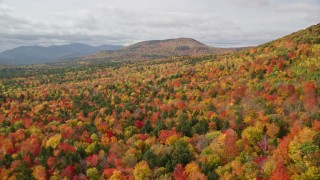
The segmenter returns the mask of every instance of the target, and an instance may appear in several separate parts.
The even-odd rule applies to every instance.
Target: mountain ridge
[[[59,45],[54,45],[46,47],[37,45],[33,46],[22,46],[12,49],[4,51],[0,53],[0,64],[14,64],[12,65],[26,64],[49,63],[64,60],[78,58],[82,56],[92,54],[99,51],[104,50],[116,50],[124,47],[119,45],[110,45],[92,46],[80,43],[69,43],[71,44]]]
[[[191,38],[173,38],[175,39],[156,40],[152,40],[139,42],[128,46],[118,50],[110,52],[111,51],[102,51],[92,55],[83,58],[82,60],[104,60],[102,59],[109,60],[117,61],[138,60],[144,60],[151,59],[166,58],[176,56],[181,56],[204,55],[215,54],[224,52],[228,52],[236,50],[238,48],[221,48],[211,47]]]

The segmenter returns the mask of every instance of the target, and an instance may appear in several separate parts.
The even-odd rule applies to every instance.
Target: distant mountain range
[[[0,64],[14,65],[31,64],[37,64],[61,62],[65,62],[73,60],[77,60],[94,62],[105,61],[118,61],[143,60],[165,58],[176,56],[182,56],[207,55],[228,52],[237,50],[237,48],[217,48],[208,46],[200,42],[190,38],[178,38],[175,39],[143,41],[126,47],[118,45],[104,45],[95,47],[83,44],[76,43],[58,46],[43,47],[39,46],[24,46],[9,50],[0,53]]]
[[[235,49],[228,49],[211,47],[204,44],[200,42],[190,38],[176,38],[178,39],[156,40],[146,41],[137,43],[115,51],[102,51],[92,55],[83,58],[83,60],[111,60],[115,61],[138,60],[143,60],[150,59],[165,58],[175,56],[181,56],[188,55],[186,56],[195,55],[203,55],[220,53],[230,51],[237,50]]]
[[[71,60],[76,59],[80,57],[96,53],[103,50],[117,50],[122,48],[125,46],[117,45],[110,45],[92,46],[84,44],[78,43],[71,43],[73,44],[59,45],[51,46],[47,47],[37,46],[23,46],[19,47],[9,50],[0,53],[0,64],[8,64],[12,65],[27,64],[32,64],[49,63],[66,60]]]

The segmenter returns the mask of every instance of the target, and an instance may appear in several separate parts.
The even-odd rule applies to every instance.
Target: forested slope
[[[130,62],[64,69],[50,69],[49,73],[39,68],[38,72],[19,69],[21,75],[13,78],[3,75],[0,83],[0,176],[6,178],[14,178],[41,179],[45,178],[60,179],[66,177],[70,179],[98,179],[102,177],[108,179],[220,179],[319,179],[320,146],[320,85],[320,24],[263,45],[239,52],[212,56],[197,56]]]

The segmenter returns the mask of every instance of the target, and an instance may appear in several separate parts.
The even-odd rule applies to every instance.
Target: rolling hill
[[[108,45],[96,46],[96,47],[83,44],[79,43],[73,43],[71,44],[45,47],[39,46],[23,46],[9,50],[0,53],[0,64],[9,64],[13,65],[26,64],[52,63],[58,61],[74,59],[87,55],[95,53],[102,50],[116,50],[121,48],[124,46],[114,45]]]
[[[108,60],[117,61],[138,60],[157,59],[162,58],[166,58],[176,56],[183,56],[204,55],[215,54],[225,52],[229,52],[237,49],[227,49],[210,47],[200,42],[193,39],[187,38],[176,38],[178,39],[156,40],[146,41],[133,44],[122,49],[115,51],[102,51],[90,56],[83,58],[83,60]]]

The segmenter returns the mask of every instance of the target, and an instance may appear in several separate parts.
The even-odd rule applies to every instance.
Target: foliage
[[[320,125],[319,32],[320,26],[317,25],[263,45],[236,52],[204,56],[182,56],[163,59],[120,62],[97,61],[100,63],[76,64],[59,67],[54,65],[48,66],[3,67],[0,72],[0,176],[4,179],[104,179],[197,179],[319,179],[320,149]]]

